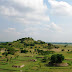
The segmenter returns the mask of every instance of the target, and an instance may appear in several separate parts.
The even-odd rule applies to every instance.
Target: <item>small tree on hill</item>
[[[48,43],[48,49],[52,49],[53,47],[54,46],[50,43]]]
[[[15,51],[15,49],[13,48],[8,48],[7,52],[8,50],[8,54],[10,54],[14,55]]]

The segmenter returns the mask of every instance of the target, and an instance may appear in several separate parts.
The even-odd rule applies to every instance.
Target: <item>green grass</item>
[[[45,63],[43,63],[41,62],[41,58],[35,58],[37,57],[41,57],[48,56],[46,57],[50,58],[52,54],[46,55],[40,55],[36,54],[36,51],[34,54],[29,52],[25,54],[23,53],[18,53],[19,57],[15,59],[14,55],[12,59],[10,62],[6,62],[6,59],[3,57],[0,57],[0,72],[20,72],[21,69],[23,72],[72,72],[72,59],[71,61],[72,57],[72,51],[71,53],[72,49],[72,45],[70,45],[66,47],[63,46],[65,45],[57,45],[61,48],[58,49],[61,49],[57,52],[56,50],[54,54],[63,54],[65,58],[65,59],[69,59],[67,60],[62,61],[69,64],[69,66],[65,67],[50,67],[45,65],[48,64],[49,60]],[[22,68],[15,68],[11,66],[13,65],[24,65],[22,64],[26,65]],[[35,62],[30,61],[30,59],[37,59],[37,61]],[[29,51],[31,50],[33,53],[34,49],[32,48],[33,49],[27,48],[28,52]],[[45,48],[41,48],[46,51],[47,50],[49,50]],[[63,49],[66,51],[61,51]],[[70,50],[68,53],[68,48]],[[31,56],[29,57],[24,57],[26,56]],[[0,55],[2,56],[1,53],[0,51]]]

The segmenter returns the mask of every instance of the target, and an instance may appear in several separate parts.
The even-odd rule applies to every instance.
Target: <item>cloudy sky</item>
[[[41,40],[51,42],[72,42],[72,1],[70,0],[0,0],[0,41],[11,41],[16,40],[20,38],[28,37],[32,37],[36,40]]]

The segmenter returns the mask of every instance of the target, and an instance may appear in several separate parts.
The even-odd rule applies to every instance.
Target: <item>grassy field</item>
[[[69,66],[65,67],[53,67],[55,66],[51,67],[47,66],[47,65],[49,61],[49,59],[47,62],[43,63],[40,61],[43,59],[39,58],[35,58],[38,57],[42,57],[47,56],[48,58],[51,57],[52,54],[44,55],[40,55],[36,53],[37,52],[31,53],[29,52],[25,54],[26,53],[18,53],[19,57],[17,58],[13,57],[11,61],[7,62],[6,63],[6,59],[3,57],[0,58],[0,72],[72,72],[72,51],[71,53],[72,49],[72,45],[68,45],[67,47],[64,47],[64,45],[57,45],[60,47],[58,49],[54,48],[50,50],[52,51],[55,51],[54,55],[55,54],[63,54],[65,58],[66,59],[62,62],[65,62],[69,64]],[[14,65],[19,65],[17,66],[22,65],[26,65],[22,68],[18,68],[12,67]],[[37,61],[36,62],[30,61],[32,59],[36,59]],[[34,49],[29,49],[28,47],[28,50],[34,51]],[[47,50],[49,49],[47,49],[41,48],[46,51]],[[0,52],[0,56],[2,56],[2,52]],[[64,51],[61,50],[64,49]]]
[[[36,41],[34,39],[27,37],[29,38],[23,38],[16,41],[11,42],[3,43],[0,44],[0,72],[72,72],[72,47],[71,43],[70,45],[65,44],[67,45],[63,44],[54,44],[48,43],[48,44],[40,40]],[[67,63],[69,65],[65,67],[66,66],[61,67],[63,66],[49,66],[48,64],[50,61],[50,59],[53,54],[61,54],[65,57],[65,61],[64,59],[63,63]],[[46,62],[42,62],[43,58],[46,58]],[[24,67],[20,68],[20,66],[21,66],[24,65]],[[25,51],[26,53],[23,52]]]

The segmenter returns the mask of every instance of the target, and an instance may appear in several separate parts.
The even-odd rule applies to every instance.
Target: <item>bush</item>
[[[55,45],[53,46],[57,49],[60,47]]]
[[[22,50],[23,50],[23,48],[19,48]]]
[[[34,47],[29,47],[32,49]]]
[[[53,44],[49,43],[48,44],[48,49],[52,49],[53,48]]]
[[[35,53],[37,50],[38,49],[34,49]]]
[[[37,52],[42,55],[54,54],[53,53],[55,52],[53,51],[45,51],[37,49]]]
[[[69,51],[69,50],[68,49],[68,51]]]
[[[21,53],[27,53],[29,51],[27,50],[21,50]]]
[[[7,52],[8,50],[8,54],[10,54],[14,55],[15,51],[15,49],[13,48],[8,48]]]
[[[64,51],[64,49],[61,50]]]
[[[52,55],[50,60],[52,64],[53,63],[62,63],[63,59],[64,61],[64,56],[61,54],[56,54]]]
[[[1,54],[7,56],[8,54],[9,53],[5,52]]]

